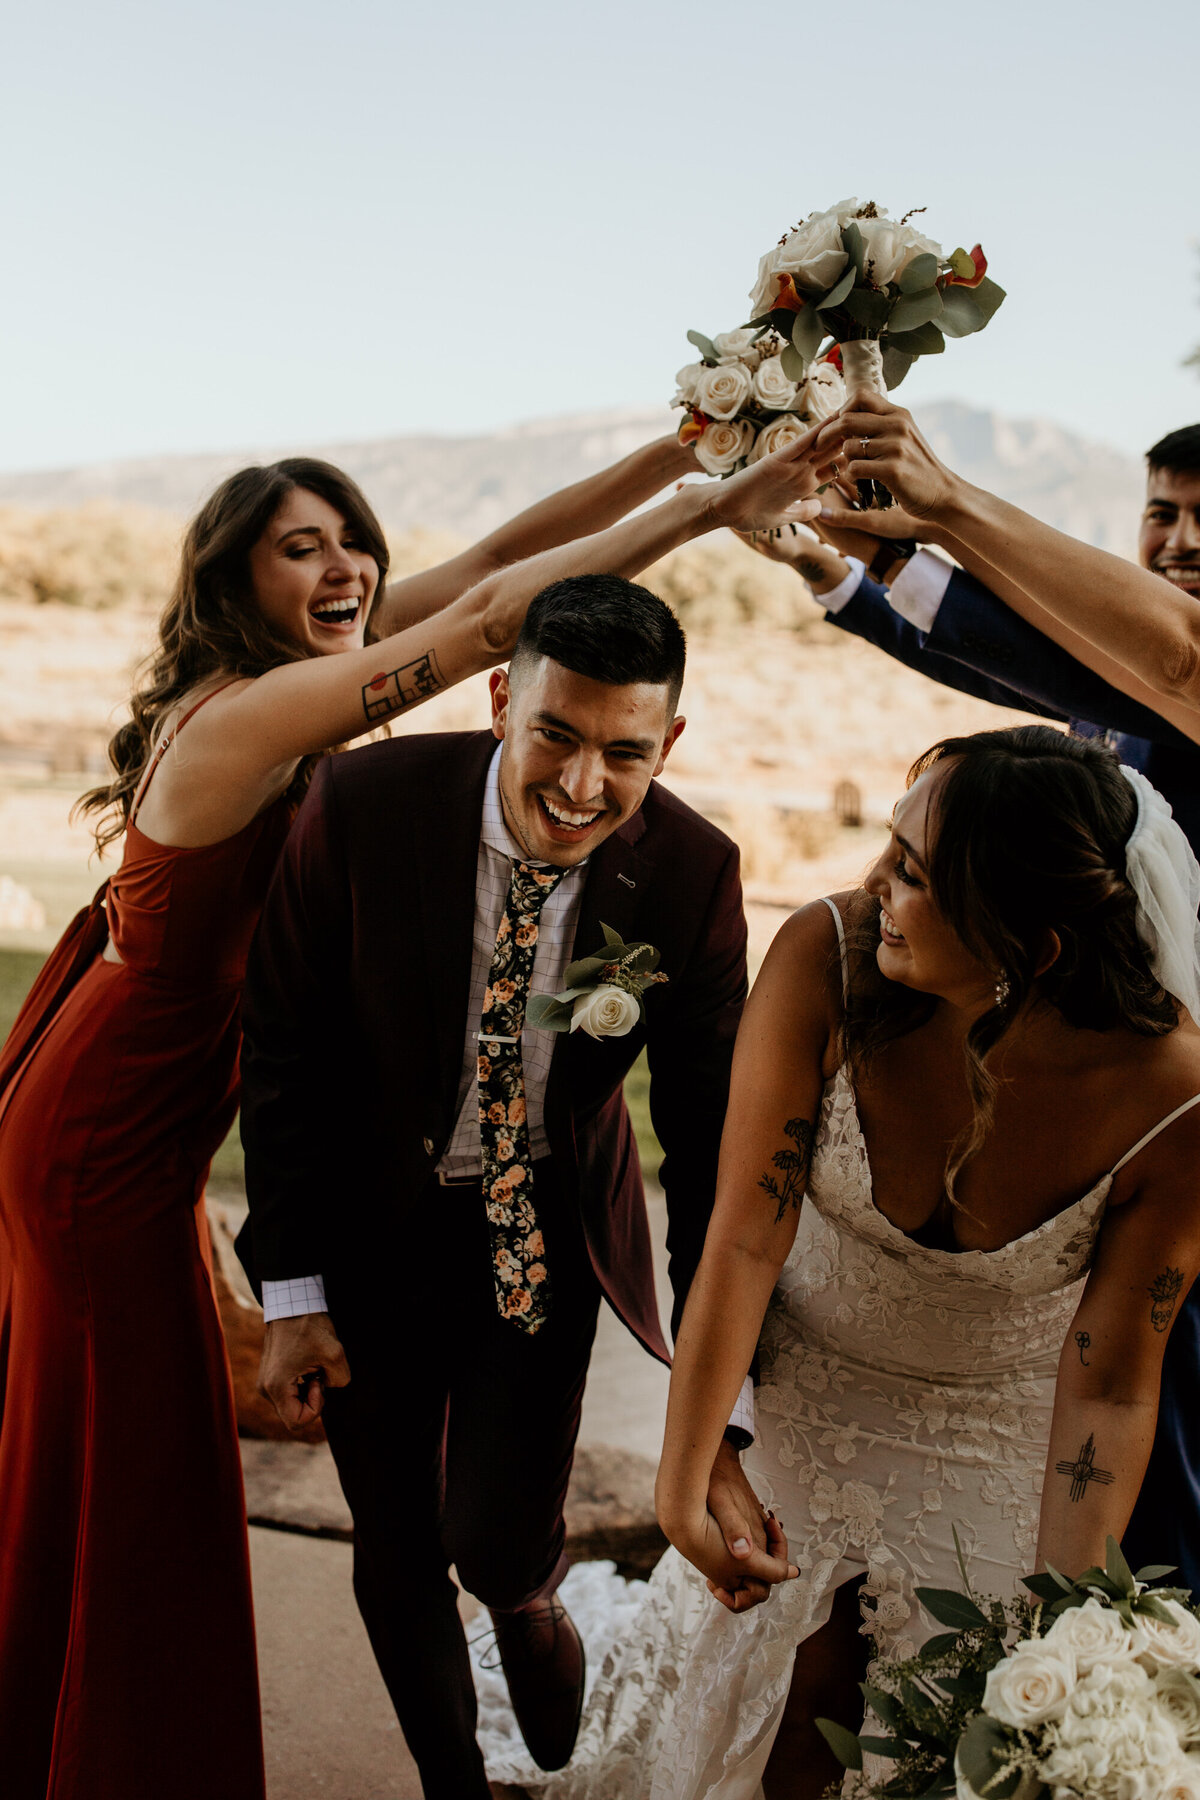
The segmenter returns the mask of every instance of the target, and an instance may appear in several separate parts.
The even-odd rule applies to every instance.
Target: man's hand
[[[778,533],[737,533],[742,541],[762,556],[789,566],[803,579],[815,596],[832,591],[849,573],[848,565],[838,550],[814,537],[808,529],[795,527]]]
[[[351,1379],[349,1365],[328,1313],[318,1313],[274,1320],[267,1324],[259,1375],[259,1392],[272,1402],[285,1425],[292,1431],[306,1427],[322,1413],[324,1387],[344,1387]]]
[[[767,1599],[774,1585],[797,1577],[799,1569],[789,1561],[786,1539],[779,1525],[763,1511],[741,1469],[735,1450],[722,1442],[713,1465],[707,1499],[702,1510],[691,1506],[667,1516],[659,1492],[660,1523],[673,1544],[705,1577],[711,1593],[732,1612],[743,1612]]]
[[[921,543],[941,543],[943,534],[927,520],[918,519],[897,502],[885,509],[864,509],[850,502],[841,486],[834,483],[823,493],[821,513],[811,527],[843,556],[855,556],[870,568],[881,540],[917,541]]]

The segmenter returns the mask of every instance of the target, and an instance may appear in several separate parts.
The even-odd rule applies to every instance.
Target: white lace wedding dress
[[[927,1249],[886,1220],[873,1204],[871,1176],[851,1081],[841,1069],[826,1086],[798,1234],[769,1305],[760,1342],[756,1440],[743,1462],[755,1489],[783,1522],[800,1576],[746,1615],[733,1616],[712,1599],[701,1576],[673,1550],[657,1565],[636,1618],[625,1623],[592,1688],[574,1758],[561,1776],[537,1778],[547,1800],[755,1800],[786,1697],[796,1645],[826,1622],[836,1587],[863,1576],[863,1621],[878,1654],[906,1655],[936,1630],[912,1597],[917,1585],[961,1587],[951,1529],[956,1526],[978,1590],[1008,1596],[1032,1567],[1058,1357],[1080,1295],[1115,1169],[1074,1203],[1038,1228],[995,1252]]]

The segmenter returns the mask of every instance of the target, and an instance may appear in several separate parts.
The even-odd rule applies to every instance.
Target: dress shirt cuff
[[[755,1420],[754,1383],[752,1377],[747,1376],[735,1404],[727,1429],[745,1435],[747,1442],[738,1446],[739,1449],[747,1448],[755,1437]]]
[[[825,593],[814,595],[819,605],[828,613],[837,613],[853,598],[861,585],[865,572],[865,565],[861,560],[853,556],[848,556],[843,559],[847,562],[849,572],[836,587]]]
[[[269,1322],[279,1319],[328,1311],[322,1275],[262,1281],[264,1321]]]
[[[935,553],[922,549],[909,560],[894,580],[889,591],[889,601],[892,609],[923,633],[929,633],[933,628],[949,582],[955,571],[954,566]]]

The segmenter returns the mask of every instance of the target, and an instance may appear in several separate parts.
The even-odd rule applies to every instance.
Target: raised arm
[[[419,574],[389,584],[380,598],[372,624],[372,636],[377,640],[432,617],[485,578],[531,556],[603,530],[649,500],[671,482],[698,470],[693,451],[672,434],[642,446],[606,469],[566,487],[531,506],[457,556]]]
[[[1110,1206],[1100,1234],[1095,1261],[1062,1353],[1042,1501],[1038,1559],[1072,1575],[1103,1561],[1106,1535],[1122,1538],[1142,1483],[1155,1433],[1162,1359],[1170,1330],[1200,1264],[1200,1123],[1195,1109],[1166,1130],[1138,1159],[1138,1187],[1124,1204]]]
[[[1134,697],[1150,693],[1200,712],[1200,604],[1167,581],[1114,555],[1077,541],[957,476],[938,461],[907,413],[874,394],[858,394],[820,436],[824,449],[845,448],[847,478],[869,477],[882,481],[914,517],[936,527],[992,571],[998,571],[1042,609],[1112,661],[1097,671],[1129,691],[1115,673],[1132,676],[1145,686]]]
[[[739,1560],[732,1556],[707,1504],[710,1476],[730,1412],[754,1356],[767,1303],[795,1236],[836,1020],[837,991],[829,967],[837,945],[828,908],[820,901],[793,916],[774,940],[747,1004],[737,1038],[714,1208],[698,1270],[692,1281],[675,1348],[663,1453],[655,1492],[659,1519],[671,1542],[725,1595],[742,1587],[747,1578],[770,1584],[795,1573],[784,1562],[759,1551]]]
[[[164,841],[187,845],[218,841],[241,828],[287,785],[299,759],[356,738],[469,676],[507,659],[531,599],[552,582],[579,573],[610,572],[633,578],[669,551],[722,525],[744,530],[773,525],[782,517],[809,517],[818,510],[809,435],[724,482],[685,488],[650,511],[492,575],[435,617],[365,648],[292,662],[228,688],[202,709],[188,729],[186,764],[169,757],[154,779],[160,806],[176,801],[174,833]]]

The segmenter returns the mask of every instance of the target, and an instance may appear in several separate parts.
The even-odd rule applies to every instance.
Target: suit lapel
[[[439,1084],[452,1107],[457,1094],[462,1065],[465,1023],[470,997],[478,861],[486,776],[496,742],[490,734],[481,733],[477,741],[468,745],[462,764],[462,784],[458,793],[433,796],[437,812],[430,808],[414,860],[419,876],[427,962],[426,975],[431,1021],[436,1044]]]

